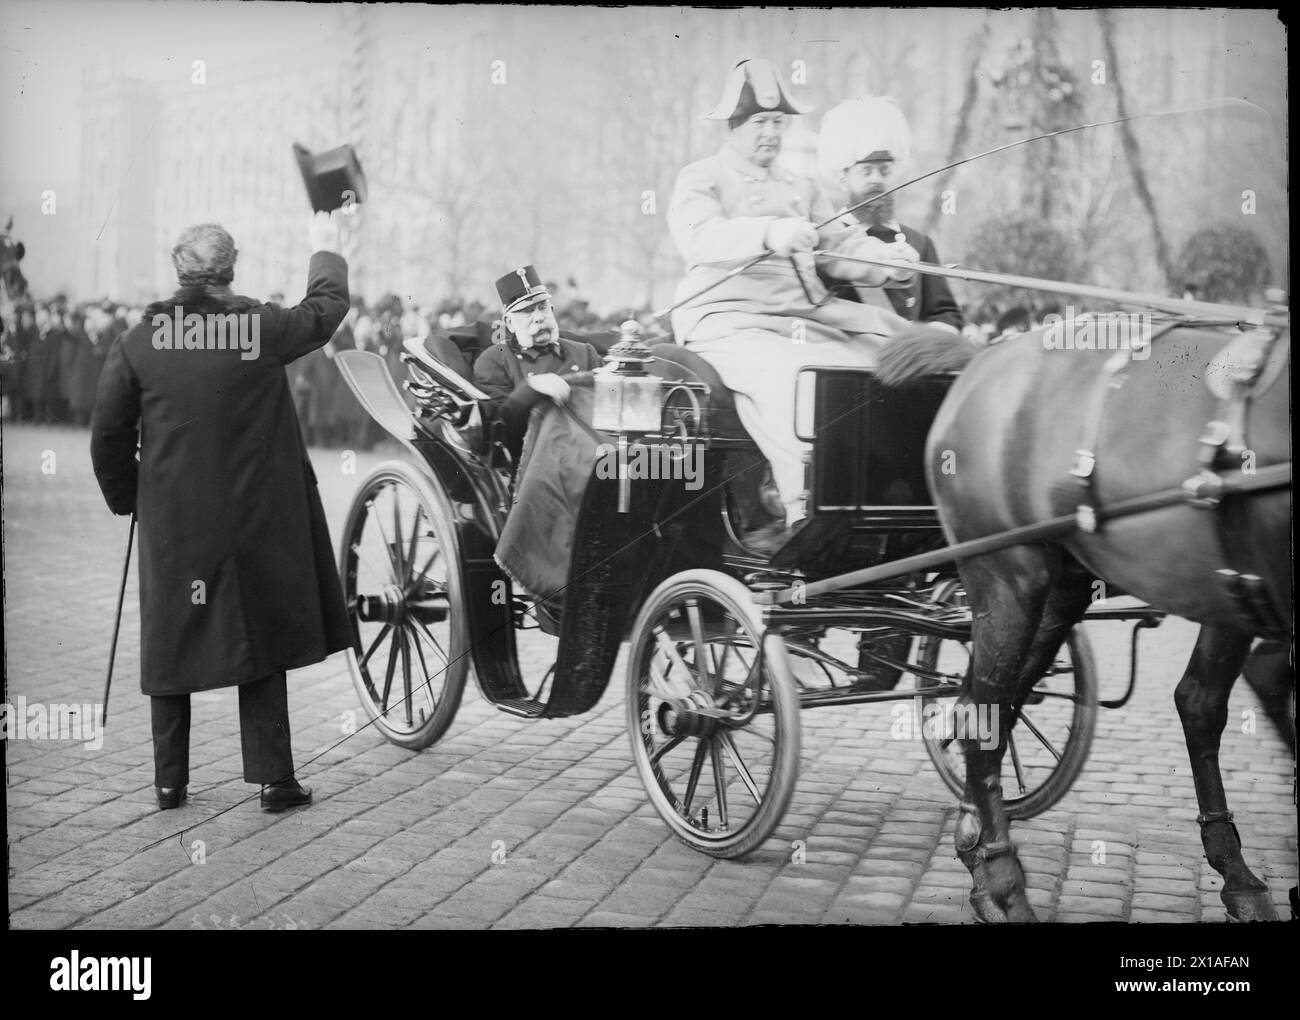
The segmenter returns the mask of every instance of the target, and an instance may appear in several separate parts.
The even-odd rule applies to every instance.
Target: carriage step
[[[538,718],[546,711],[546,704],[530,698],[506,699],[498,702],[497,706],[501,711],[513,715],[526,718]]]

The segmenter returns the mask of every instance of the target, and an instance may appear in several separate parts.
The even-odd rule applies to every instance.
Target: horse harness
[[[1216,511],[1217,530],[1226,566],[1216,571],[1242,616],[1258,634],[1289,635],[1290,625],[1273,607],[1262,579],[1252,566],[1254,556],[1245,539],[1244,500],[1223,501],[1226,496],[1248,491],[1259,491],[1290,484],[1290,462],[1266,468],[1270,481],[1244,487],[1226,479],[1223,472],[1235,471],[1245,477],[1257,473],[1248,439],[1250,404],[1264,394],[1284,371],[1289,353],[1289,330],[1259,326],[1226,343],[1207,366],[1206,385],[1219,400],[1216,416],[1208,422],[1201,434],[1195,472],[1182,483],[1182,498],[1195,507]],[[1069,472],[1079,493],[1075,514],[1078,529],[1091,534],[1098,530],[1098,502],[1094,478],[1097,448],[1109,395],[1122,386],[1135,353],[1186,322],[1174,321],[1145,341],[1136,338],[1107,360],[1102,377],[1094,391],[1085,417],[1084,438]]]

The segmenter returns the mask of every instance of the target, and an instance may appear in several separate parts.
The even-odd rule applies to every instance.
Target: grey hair
[[[217,223],[204,223],[188,227],[179,236],[171,254],[180,284],[190,286],[225,286],[233,282],[235,262],[238,254],[232,236]]]

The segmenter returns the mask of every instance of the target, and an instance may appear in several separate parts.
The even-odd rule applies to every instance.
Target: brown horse
[[[972,904],[981,920],[1034,921],[1001,796],[1000,779],[1007,725],[1089,604],[1096,579],[1203,626],[1174,698],[1189,749],[1206,858],[1224,878],[1223,900],[1232,919],[1276,919],[1267,887],[1246,865],[1224,791],[1218,756],[1231,688],[1257,635],[1267,633],[1292,641],[1292,592],[1290,558],[1289,328],[1256,333],[1245,340],[1260,372],[1240,371],[1239,345],[1223,350],[1237,333],[1183,324],[1157,328],[1149,345],[1128,349],[1138,330],[1130,323],[1111,334],[1119,350],[1066,349],[1042,328],[981,351],[958,377],[934,421],[927,447],[929,481],[948,539],[955,544],[1072,513],[1082,504],[1081,529],[966,559],[958,565],[973,615],[973,662],[962,700],[995,707],[1005,732],[995,749],[964,741],[968,782],[956,833],[957,852],[973,875]],[[1205,467],[1252,472],[1280,463],[1267,476],[1282,479],[1276,488],[1196,503],[1188,499],[1138,514],[1107,519],[1106,506],[1120,500],[1179,487]],[[887,352],[880,375],[892,384],[970,359],[966,346],[929,339]],[[1209,389],[1212,380],[1222,393],[1249,398],[1227,403]],[[1206,426],[1221,421],[1237,424],[1231,429]],[[1238,382],[1227,382],[1236,359]]]

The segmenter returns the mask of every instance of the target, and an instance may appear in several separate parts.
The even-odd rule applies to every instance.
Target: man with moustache
[[[915,250],[923,262],[935,264],[940,260],[933,241],[918,229],[897,222],[893,194],[855,209],[859,204],[894,187],[901,179],[900,168],[909,157],[911,145],[910,129],[902,112],[890,98],[868,96],[842,103],[824,116],[818,144],[819,163],[826,179],[837,183],[847,192],[847,208],[854,210],[841,218],[844,226],[864,228],[867,235],[887,242],[900,240]],[[831,292],[848,300],[874,304],[891,310],[911,322],[918,322],[959,333],[966,322],[944,277],[918,273],[908,286],[885,289],[828,280]]]
[[[551,297],[533,266],[528,265],[506,274],[495,282],[503,308],[507,337],[482,352],[473,363],[474,383],[490,397],[488,414],[504,424],[505,443],[514,464],[518,464],[531,410],[546,397],[561,405],[569,400],[570,387],[564,376],[601,368],[602,358],[591,344],[561,336]]]
[[[672,236],[688,268],[679,289],[671,326],[678,341],[709,362],[732,392],[741,421],[770,464],[786,518],[745,539],[754,551],[771,556],[791,536],[793,527],[804,518],[804,455],[809,446],[795,436],[795,382],[799,369],[812,365],[874,366],[878,347],[908,323],[891,309],[829,296],[818,277],[813,249],[827,253],[822,267],[833,279],[876,287],[909,284],[913,274],[835,259],[834,254],[916,260],[911,247],[875,238],[834,218],[832,205],[814,181],[786,169],[777,159],[790,118],[809,111],[790,95],[777,69],[766,59],[748,59],[734,66],[718,104],[704,119],[726,121],[730,130],[719,153],[686,167],[677,177],[668,218]],[[767,258],[729,280],[725,275],[766,251]]]

